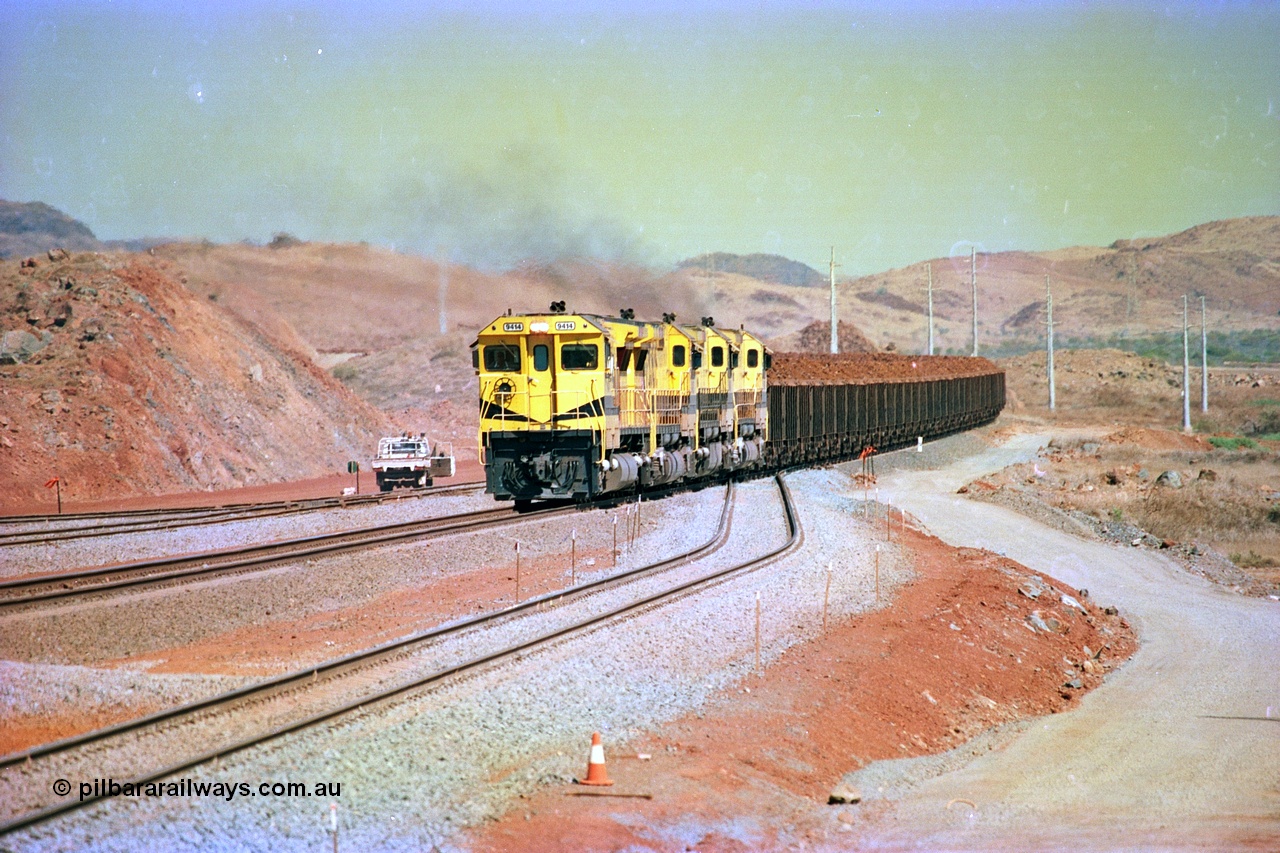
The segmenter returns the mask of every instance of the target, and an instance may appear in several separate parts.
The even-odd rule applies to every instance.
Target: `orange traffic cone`
[[[596,732],[592,734],[592,741],[586,779],[579,780],[579,784],[595,786],[610,786],[614,784],[608,777],[600,733]]]

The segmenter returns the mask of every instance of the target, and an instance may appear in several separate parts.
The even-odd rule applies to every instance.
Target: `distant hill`
[[[57,247],[75,251],[100,251],[104,246],[84,224],[41,202],[20,203],[0,200],[0,258],[4,258],[40,254]]]
[[[143,239],[122,241],[100,241],[85,224],[42,202],[15,202],[0,200],[0,259],[40,255],[51,249],[60,248],[70,251],[108,251],[113,250],[140,251],[162,241],[151,239]]]
[[[1061,346],[1130,348],[1141,346],[1145,340],[1181,333],[1182,297],[1189,297],[1190,321],[1199,330],[1201,296],[1205,297],[1208,328],[1229,335],[1280,332],[1280,216],[1213,221],[1167,236],[1117,240],[1107,247],[1074,247],[1040,252],[1014,251],[977,255],[979,341],[983,353],[1015,354],[1043,346],[1046,276],[1052,288],[1056,342]],[[972,347],[972,304],[969,255],[938,259],[838,282],[840,312],[850,314],[875,342],[896,341],[903,351],[922,352],[927,340],[927,282],[932,279],[937,351],[964,353]]]
[[[806,287],[823,287],[829,284],[828,278],[805,264],[772,254],[753,254],[745,255],[717,252],[698,256],[678,263],[676,269],[701,270],[712,272],[726,272],[745,276],[758,280],[782,285]]]

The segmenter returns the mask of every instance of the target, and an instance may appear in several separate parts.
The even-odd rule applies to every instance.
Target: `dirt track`
[[[1139,630],[1142,647],[1129,663],[1071,713],[1036,719],[1000,749],[921,783],[911,767],[877,769],[876,783],[896,806],[859,841],[870,848],[981,849],[1280,849],[1280,683],[1275,662],[1280,659],[1280,603],[1237,596],[1183,571],[1156,552],[1085,541],[1048,528],[1008,510],[958,497],[954,491],[972,478],[1028,458],[1049,436],[1024,434],[1001,447],[938,471],[902,472],[881,478],[881,496],[919,517],[929,530],[952,544],[988,548],[1089,592],[1095,601],[1116,605]]]

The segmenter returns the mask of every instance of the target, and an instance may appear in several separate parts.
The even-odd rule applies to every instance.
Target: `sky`
[[[100,238],[181,237],[265,242],[281,231],[306,240],[360,241],[497,269],[529,259],[587,256],[665,267],[707,251],[778,253],[825,270],[833,246],[841,274],[866,274],[930,258],[980,251],[1040,250],[1171,233],[1205,221],[1280,211],[1280,3],[992,2],[613,2],[322,2],[231,0],[225,3],[23,0],[0,4],[0,199],[46,202],[87,223]]]

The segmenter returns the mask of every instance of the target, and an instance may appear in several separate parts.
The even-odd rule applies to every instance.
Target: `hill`
[[[573,311],[614,315],[622,307],[634,308],[639,316],[656,317],[670,310],[685,318],[701,317],[710,301],[696,284],[629,266],[582,261],[522,266],[507,273],[487,273],[434,259],[406,255],[363,244],[325,244],[279,239],[267,246],[177,243],[156,247],[152,253],[193,293],[273,335],[295,334],[312,359],[392,418],[398,427],[452,441],[460,456],[475,457],[475,383],[468,346],[476,330],[506,310],[539,310],[562,298]]]
[[[829,287],[829,279],[805,264],[772,254],[753,254],[743,255],[718,252],[701,255],[679,262],[676,269],[698,270],[713,274],[717,272],[731,273],[775,284],[802,287]]]
[[[983,351],[1015,354],[1043,345],[1046,275],[1053,290],[1055,331],[1059,343],[1079,346],[1118,345],[1181,330],[1182,295],[1190,296],[1191,322],[1199,328],[1199,296],[1205,296],[1209,327],[1221,332],[1280,330],[1280,217],[1256,217],[1207,223],[1170,236],[1116,241],[1106,248],[1079,247],[1043,252],[1005,252],[976,256],[979,313],[979,343]],[[927,284],[931,267],[937,351],[967,352],[972,347],[970,257],[939,258],[837,284],[842,316],[854,315],[877,343],[896,341],[903,351],[924,351],[927,337]]]
[[[142,250],[155,244],[156,240],[100,241],[85,224],[44,203],[38,202],[23,203],[0,200],[0,260],[35,255],[42,255],[51,249],[60,248],[72,251],[103,251],[115,249]]]
[[[506,310],[542,310],[554,300],[567,300],[570,310],[607,315],[629,306],[642,316],[660,316],[665,310],[696,318],[706,302],[692,285],[669,281],[640,268],[584,261],[523,266],[506,273],[486,273],[436,259],[401,254],[364,244],[336,244],[278,241],[266,247],[238,244],[176,243],[157,247],[153,254],[172,263],[189,289],[256,323],[284,321],[330,366],[352,356],[368,354],[423,340],[473,332]]]
[[[102,251],[105,247],[84,224],[43,203],[22,203],[0,200],[0,259],[44,253],[55,246],[74,251]]]
[[[0,482],[0,508],[49,501],[43,483],[52,476],[61,477],[64,496],[79,501],[196,489],[212,489],[339,473],[348,459],[366,459],[389,421],[314,363],[291,335],[273,335],[185,289],[165,263],[145,255],[52,252],[44,258],[0,262]]]

